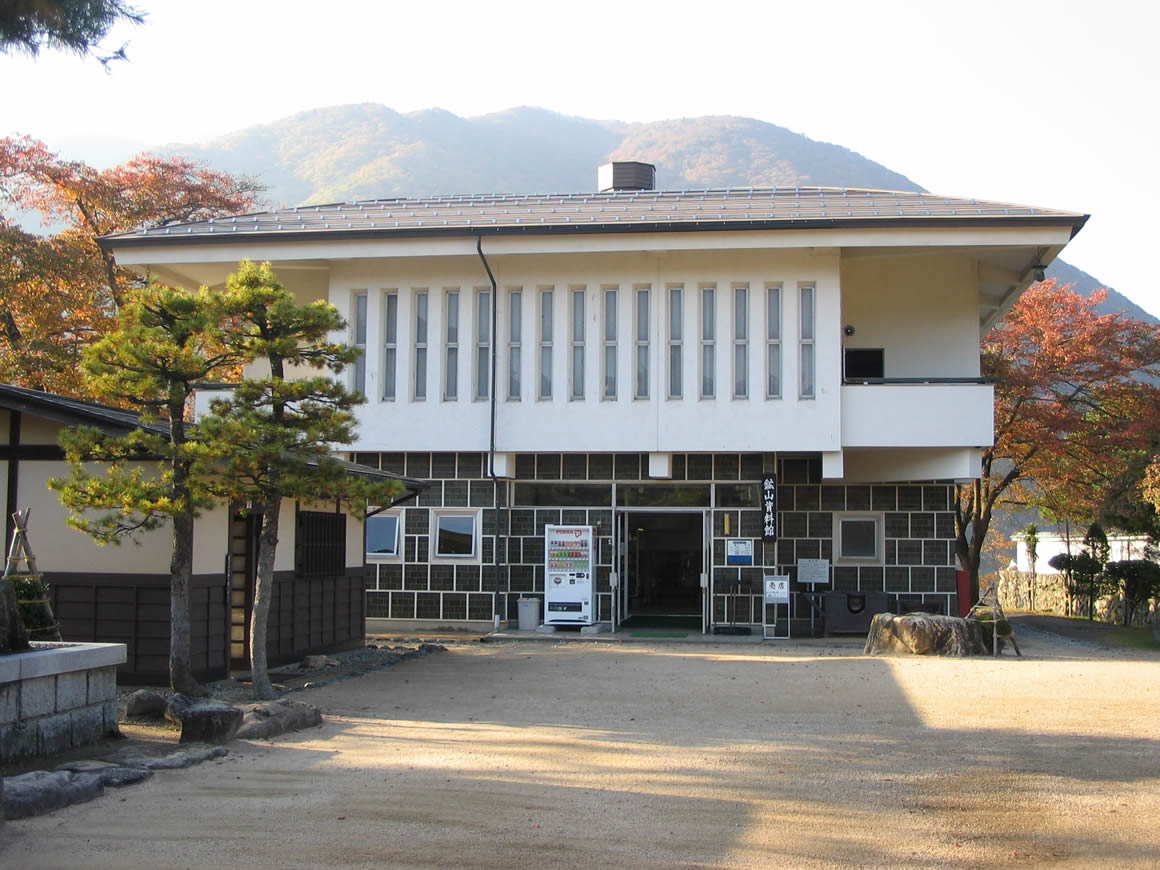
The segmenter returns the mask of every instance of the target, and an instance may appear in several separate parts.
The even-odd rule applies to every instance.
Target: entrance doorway
[[[703,630],[704,591],[701,584],[705,570],[704,535],[704,511],[637,511],[620,513],[620,611],[622,624],[630,628],[679,628],[698,631]]]

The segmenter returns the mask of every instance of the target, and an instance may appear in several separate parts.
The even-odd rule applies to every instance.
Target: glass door
[[[712,510],[703,510],[702,515],[702,557],[701,576],[700,580],[702,593],[702,630],[703,634],[711,633],[713,625],[713,603],[714,605],[712,574],[713,557],[712,550]]]
[[[616,631],[629,616],[629,553],[628,514],[624,511],[615,511],[613,521],[613,530],[612,609],[612,630]]]

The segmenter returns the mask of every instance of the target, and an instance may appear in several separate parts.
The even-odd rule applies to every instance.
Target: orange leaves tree
[[[1086,298],[1050,280],[1033,285],[983,341],[983,374],[995,379],[995,443],[982,454],[982,479],[960,487],[955,507],[956,553],[960,566],[971,574],[972,594],[977,596],[980,559],[996,507],[1007,500],[1048,506],[1055,515],[1095,518],[1128,466],[1153,450],[1160,420],[1160,392],[1155,385],[1160,374],[1160,327],[1117,314],[1099,314],[1096,309],[1106,296],[1101,290]]]
[[[82,162],[61,159],[42,143],[28,137],[0,138],[0,380],[71,395],[86,395],[78,365],[83,349],[111,329],[118,309],[132,299],[139,281],[96,243],[99,236],[240,212],[254,207],[260,187],[253,180],[203,168],[185,159],[141,155],[116,168],[98,170]],[[12,217],[20,212],[38,216],[52,232],[44,236],[22,229]]]

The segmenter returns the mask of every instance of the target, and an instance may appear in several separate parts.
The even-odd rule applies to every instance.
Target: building
[[[1070,537],[1066,531],[1038,531],[1036,537],[1036,553],[1034,573],[1038,575],[1053,575],[1063,573],[1050,565],[1050,560],[1058,555],[1070,553],[1076,555],[1082,552],[1090,552],[1090,548],[1083,541],[1087,529],[1072,530]],[[1150,555],[1148,536],[1130,535],[1114,532],[1107,535],[1109,562],[1147,559]],[[1026,534],[1021,532],[1011,536],[1016,545],[1016,556],[1013,567],[1017,572],[1032,573],[1027,544]]]
[[[612,626],[645,614],[685,615],[706,630],[760,624],[763,574],[789,576],[796,617],[808,615],[807,586],[797,582],[802,560],[828,560],[821,575],[838,591],[899,595],[906,605],[949,611],[956,599],[952,501],[956,484],[979,475],[981,449],[992,443],[993,388],[980,379],[979,339],[1087,220],[1076,213],[907,192],[813,188],[654,191],[648,163],[601,166],[599,192],[558,195],[468,195],[300,207],[111,236],[101,242],[121,263],[179,286],[220,285],[241,259],[268,260],[300,300],[327,299],[350,321],[346,338],[366,351],[350,382],[367,393],[355,458],[391,472],[434,481],[412,506],[383,513],[368,526],[368,616],[450,623],[514,617],[519,596],[546,594],[545,528],[556,523],[592,527],[595,544],[593,618]]]
[[[135,412],[0,383],[0,473],[6,482],[3,499],[7,541],[13,539],[13,510],[31,508],[29,538],[40,571],[51,586],[53,610],[66,640],[126,643],[128,660],[117,670],[121,683],[168,684],[169,674],[171,531],[166,527],[143,535],[134,543],[104,547],[66,525],[68,511],[46,485],[51,478],[68,478],[69,467],[57,442],[62,428],[86,424],[118,436],[143,425]],[[306,654],[338,651],[361,646],[365,640],[363,523],[333,504],[313,505],[286,500],[281,510],[274,593],[268,619],[268,656],[271,666],[296,660]],[[203,512],[194,523],[193,577],[190,586],[191,661],[196,677],[206,680],[224,678],[231,668],[249,669],[248,637],[256,564],[256,518],[222,508]],[[414,498],[424,484],[404,479],[405,498]],[[349,472],[380,477],[392,475],[373,469],[351,466]],[[165,433],[165,426],[143,424]]]

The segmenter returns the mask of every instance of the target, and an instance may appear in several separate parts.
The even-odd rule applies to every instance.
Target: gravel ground
[[[260,742],[237,741],[225,759],[162,775],[99,800],[0,827],[0,866],[5,867],[520,867],[1076,867],[1155,868],[1160,851],[1160,655],[1119,656],[1037,630],[1019,634],[1024,659],[867,658],[844,646],[822,644],[533,643],[455,644],[445,652],[294,695],[322,707],[329,718],[321,728]]]

